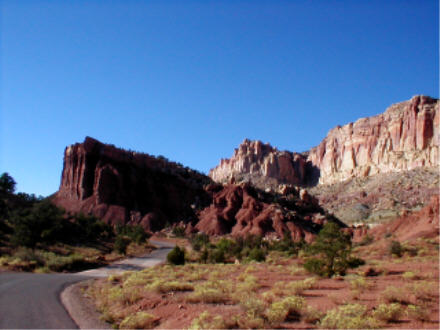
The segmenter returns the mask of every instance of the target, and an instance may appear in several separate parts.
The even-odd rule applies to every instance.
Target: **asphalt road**
[[[72,274],[67,274],[63,273],[53,274],[13,273],[0,273],[0,329],[71,329],[77,327],[63,306],[60,299],[60,295],[64,288],[71,284],[84,280],[96,277],[100,277],[129,270],[139,270],[159,263],[164,261],[168,253],[173,245],[156,241],[152,243],[160,247],[147,256],[140,258],[127,259],[103,268]]]

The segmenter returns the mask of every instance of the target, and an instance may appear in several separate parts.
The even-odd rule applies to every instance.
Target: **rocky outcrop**
[[[280,183],[285,183],[297,185],[303,185],[307,183],[312,176],[310,167],[305,156],[300,154],[287,151],[280,151],[268,144],[263,143],[260,141],[252,141],[245,139],[239,147],[234,151],[234,155],[229,159],[222,159],[219,165],[210,171],[209,176],[215,181],[224,183],[232,180],[249,182],[258,187],[263,188],[270,186],[276,186]]]
[[[234,153],[230,159],[222,159],[219,165],[210,171],[209,175],[215,182],[226,182],[232,178],[241,181],[250,182],[259,187],[269,186],[274,187],[280,183],[287,183],[297,185],[313,185],[317,183],[330,184],[356,177],[366,177],[381,173],[394,172],[422,167],[431,167],[438,166],[439,160],[440,128],[439,100],[424,96],[415,96],[411,100],[393,105],[387,109],[385,113],[372,117],[360,119],[354,123],[336,127],[329,132],[327,136],[318,146],[303,154],[286,151],[279,151],[275,148],[262,142],[245,140]]]
[[[110,223],[119,223],[140,224],[148,230],[157,230],[162,228],[166,222],[171,223],[183,220],[187,222],[196,219],[195,209],[203,207],[211,202],[209,194],[202,187],[211,181],[208,177],[176,163],[170,162],[162,157],[155,157],[145,154],[122,150],[111,145],[104,144],[94,139],[87,137],[84,142],[67,147],[64,154],[64,164],[60,188],[53,199],[54,203],[71,212],[81,212],[94,215]]]
[[[365,177],[380,173],[408,170],[423,166],[427,167],[438,166],[439,162],[440,127],[439,100],[424,96],[415,96],[411,100],[393,105],[387,109],[385,113],[372,117],[360,119],[354,123],[336,127],[329,132],[327,136],[317,147],[310,150],[308,159],[320,170],[319,183],[326,184],[342,181],[354,177]]]
[[[207,189],[213,195],[213,203],[199,213],[199,221],[195,229],[210,235],[222,235],[229,234],[236,236],[257,235],[282,238],[287,232],[296,241],[303,239],[310,242],[326,221],[334,221],[345,228],[345,225],[326,213],[305,190],[298,190],[292,187],[285,187],[282,194],[266,193],[256,189],[247,184],[229,184],[225,185],[212,185]]]

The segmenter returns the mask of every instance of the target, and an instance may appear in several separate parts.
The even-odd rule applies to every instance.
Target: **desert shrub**
[[[203,247],[208,245],[210,241],[209,236],[203,233],[197,233],[191,237],[190,241],[192,248],[196,251],[200,251]]]
[[[130,239],[127,237],[122,235],[118,235],[115,240],[114,247],[114,249],[117,253],[126,255],[127,248],[130,243]]]
[[[422,281],[421,282],[412,284],[406,285],[405,289],[409,290],[417,299],[422,300],[428,301],[433,299],[432,298],[437,294],[438,294],[439,290],[438,284],[434,282]]]
[[[335,309],[328,311],[324,317],[319,323],[320,327],[330,329],[365,329],[378,328],[379,324],[374,318],[367,316],[367,307],[363,305],[357,304],[346,304],[348,305],[341,306]]]
[[[393,286],[389,286],[385,288],[385,290],[381,293],[380,298],[386,302],[391,303],[400,303],[407,304],[409,301],[409,296],[407,291],[406,290],[402,290],[402,288]]]
[[[341,231],[337,224],[332,222],[328,222],[319,233],[316,240],[309,248],[308,254],[318,255],[321,258],[311,257],[305,262],[304,267],[311,272],[321,276],[330,277],[336,274],[344,275],[347,269],[351,267],[350,263],[351,255],[351,240],[349,236]]]
[[[229,328],[229,327],[224,320],[221,315],[212,315],[207,311],[203,311],[198,317],[194,318],[189,328],[190,329],[198,330],[201,329],[225,329]]]
[[[180,248],[179,246],[175,246],[168,254],[167,256],[167,260],[170,264],[177,265],[184,265],[185,263],[185,252],[184,248]]]
[[[266,327],[266,323],[263,317],[252,317],[252,316],[245,313],[243,314],[234,318],[234,320],[237,325],[238,326],[233,326],[230,328],[249,329],[262,329]]]
[[[396,241],[391,241],[391,242],[389,246],[389,253],[398,257],[402,257],[404,250],[400,242]]]
[[[415,274],[415,273],[411,271],[407,271],[402,274],[402,278],[406,280],[414,280],[419,279],[419,276]]]
[[[395,321],[401,316],[403,311],[402,306],[398,303],[393,303],[389,304],[381,304],[378,306],[376,308],[373,312],[373,317],[379,320],[388,322],[391,321]]]
[[[266,255],[264,251],[260,248],[254,247],[249,253],[248,258],[249,260],[253,260],[259,262],[265,261]]]
[[[363,292],[371,287],[371,285],[366,279],[362,277],[358,277],[350,281],[350,283],[351,289],[356,290],[360,292]]]
[[[177,226],[172,229],[172,234],[176,237],[183,237],[181,238],[185,237],[185,228],[181,226]]]
[[[241,297],[240,304],[245,310],[247,315],[252,318],[258,318],[263,316],[263,313],[265,309],[265,305],[264,302],[259,299],[255,295],[251,294],[247,294],[247,295]]]
[[[163,280],[155,280],[154,282],[146,287],[146,289],[151,290],[153,290],[161,293],[165,293],[179,291],[194,291],[194,285],[188,282],[173,281]]]
[[[64,270],[71,271],[83,268],[83,266],[85,263],[85,259],[82,255],[78,254],[74,254],[67,256],[60,256],[50,252],[44,252],[43,255],[45,255],[46,260],[45,263],[46,267],[53,271],[60,271]]]
[[[424,321],[429,320],[429,314],[430,310],[431,309],[420,306],[409,304],[407,307],[406,314],[407,314],[409,318],[420,321]]]
[[[140,312],[136,312],[135,314],[125,317],[119,325],[119,328],[124,329],[149,329],[154,328],[156,323],[156,319],[154,315],[141,311]]]
[[[321,320],[325,314],[319,310],[314,308],[311,306],[307,306],[307,308],[303,309],[302,314],[303,319],[306,323],[315,324]]]
[[[209,262],[214,263],[224,263],[225,261],[225,253],[223,250],[219,249],[216,248],[216,249],[211,250],[208,256],[208,258]]]
[[[297,296],[290,296],[280,301],[272,303],[266,312],[266,316],[271,325],[276,325],[286,320],[287,318],[296,320],[299,319],[301,310],[304,304],[304,298]]]
[[[39,253],[38,253],[34,250],[27,248],[23,247],[19,247],[13,255],[14,258],[17,258],[23,261],[30,262],[35,262],[36,266],[41,266],[45,264],[45,260],[43,256]]]
[[[186,297],[187,302],[198,303],[202,302],[205,303],[222,303],[227,302],[230,298],[229,289],[230,289],[224,281],[207,281],[200,284],[195,287],[193,292]]]
[[[37,243],[52,243],[58,241],[67,241],[70,237],[70,233],[71,223],[63,218],[63,211],[54,205],[48,200],[44,200],[34,204],[32,207],[23,209],[18,209],[13,212],[10,218],[11,224],[13,225],[14,231],[11,238],[11,242],[17,246],[35,247]]]

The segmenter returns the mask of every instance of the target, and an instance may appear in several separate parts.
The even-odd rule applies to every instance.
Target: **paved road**
[[[78,328],[64,308],[60,300],[60,295],[64,288],[70,284],[95,277],[100,277],[129,270],[137,270],[157,264],[164,261],[173,244],[153,241],[159,248],[146,257],[128,259],[99,269],[82,272],[74,274],[43,274],[21,273],[0,273],[0,329],[55,329]]]

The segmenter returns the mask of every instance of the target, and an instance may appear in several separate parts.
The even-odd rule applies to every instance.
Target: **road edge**
[[[92,279],[90,280],[82,281],[69,286],[62,291],[60,296],[62,304],[74,322],[75,322],[79,329],[112,329],[111,325],[101,320],[100,315],[93,303],[84,295],[83,290]]]

